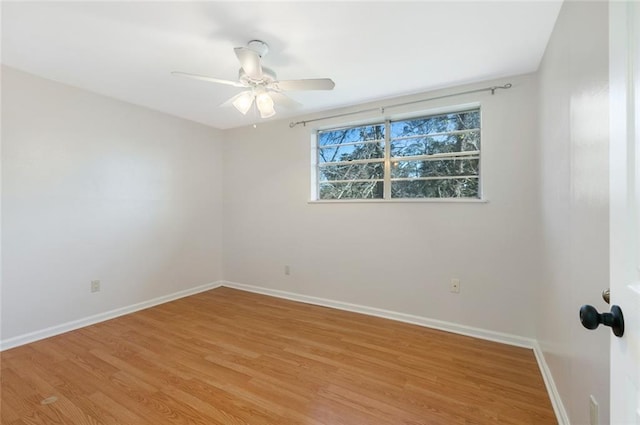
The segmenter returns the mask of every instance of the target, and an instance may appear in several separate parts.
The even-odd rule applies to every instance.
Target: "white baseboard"
[[[504,333],[482,329],[440,320],[382,309],[322,298],[250,285],[227,281],[221,281],[222,286],[291,300],[306,303],[364,314],[422,326],[454,333],[507,344],[522,347],[533,349],[535,344],[535,339]]]
[[[74,330],[108,320],[127,314],[131,313],[188,296],[213,289],[221,286],[222,282],[218,281],[177,292],[142,302],[101,313],[91,316],[21,335],[0,341],[0,351],[2,351]]]
[[[533,350],[539,367],[556,416],[559,425],[570,425],[569,417],[562,401],[560,395],[556,386],[550,369],[547,363],[542,349],[537,341],[535,340]]]

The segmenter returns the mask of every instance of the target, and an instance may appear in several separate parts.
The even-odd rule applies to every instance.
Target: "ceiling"
[[[91,2],[2,2],[2,63],[36,75],[222,129],[237,127],[261,121],[251,110],[245,117],[233,108],[218,106],[242,90],[234,87],[170,76],[170,71],[180,71],[236,80],[239,66],[233,50],[253,39],[264,40],[271,47],[262,64],[276,71],[279,79],[332,78],[336,84],[334,91],[291,92],[290,97],[304,105],[293,111],[277,107],[276,119],[472,82],[532,72],[537,69],[561,6],[561,0],[549,1],[524,1],[310,2],[306,1],[288,2],[190,2]]]

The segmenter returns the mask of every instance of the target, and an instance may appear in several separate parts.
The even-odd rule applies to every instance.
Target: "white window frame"
[[[411,203],[415,202],[448,203],[484,203],[488,201],[484,198],[483,181],[484,172],[482,151],[485,145],[483,134],[483,117],[482,108],[479,103],[472,103],[385,117],[385,119],[374,119],[347,123],[340,125],[332,125],[315,128],[311,133],[311,178],[310,203],[389,203],[406,202]],[[319,162],[318,133],[324,131],[338,130],[346,128],[358,127],[381,124],[385,126],[385,135],[384,174],[382,179],[384,187],[383,198],[366,199],[362,198],[328,199],[320,199]],[[467,153],[426,155],[391,158],[391,146],[390,123],[400,121],[427,118],[433,116],[464,112],[478,110],[480,117],[480,126],[478,130],[480,135],[480,150]],[[405,179],[391,179],[391,163],[404,160],[427,160],[436,160],[440,157],[454,156],[458,157],[476,155],[479,161],[478,188],[478,197],[456,198],[433,198],[429,197],[407,198],[391,198],[391,182]],[[439,177],[423,177],[418,180],[444,179],[448,177],[437,176]],[[451,134],[475,131],[475,130],[457,130],[443,134]],[[355,160],[348,163],[366,162],[377,162],[369,160]],[[456,176],[450,178],[460,178],[466,176]],[[352,144],[361,144],[364,142],[355,142]],[[411,177],[405,180],[416,180]]]

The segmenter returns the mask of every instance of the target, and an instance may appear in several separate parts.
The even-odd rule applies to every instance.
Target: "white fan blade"
[[[331,90],[335,87],[335,83],[331,79],[327,78],[321,79],[313,79],[291,80],[283,80],[274,82],[273,86],[280,90],[287,91],[317,90]]]
[[[270,91],[269,93],[274,101],[278,106],[282,106],[289,109],[296,109],[302,107],[302,104],[279,92]]]
[[[244,47],[238,47],[234,49],[234,50],[244,72],[252,79],[259,80],[263,77],[263,73],[260,61],[260,57],[258,53],[251,49]]]
[[[174,71],[174,72],[170,73],[175,76],[185,77],[188,78],[201,80],[209,82],[217,83],[234,86],[235,87],[246,87],[245,85],[239,82],[219,79],[202,75],[179,72]]]

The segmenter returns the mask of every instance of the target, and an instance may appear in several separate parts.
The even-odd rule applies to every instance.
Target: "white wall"
[[[589,424],[589,395],[594,394],[600,406],[600,424],[608,423],[609,407],[609,330],[601,328],[595,331],[588,331],[579,324],[578,311],[581,304],[592,304],[600,310],[609,311],[599,293],[608,286],[608,13],[607,2],[565,2],[562,9],[539,71],[540,97],[540,177],[543,267],[538,293],[537,336],[572,424]]]
[[[423,104],[423,109],[475,102],[481,102],[483,125],[483,184],[488,203],[308,203],[310,192],[310,137],[313,126],[289,128],[289,120],[226,131],[224,150],[224,267],[226,280],[395,311],[528,337],[533,336],[532,304],[537,282],[539,258],[536,173],[536,82],[534,76],[522,76],[468,87],[457,87],[456,91],[512,82],[513,88],[492,96],[488,93],[469,95]],[[373,105],[383,105],[452,92],[446,90],[402,99],[395,99]],[[448,292],[451,277],[461,278],[461,294]],[[284,276],[284,264],[291,265],[291,276]],[[322,121],[323,126],[345,123],[337,121]],[[399,113],[407,110],[386,111]]]
[[[222,177],[220,132],[214,129],[46,80],[6,67],[2,71],[2,340],[212,282],[221,279],[221,193]],[[101,279],[102,292],[90,294],[90,280]]]

